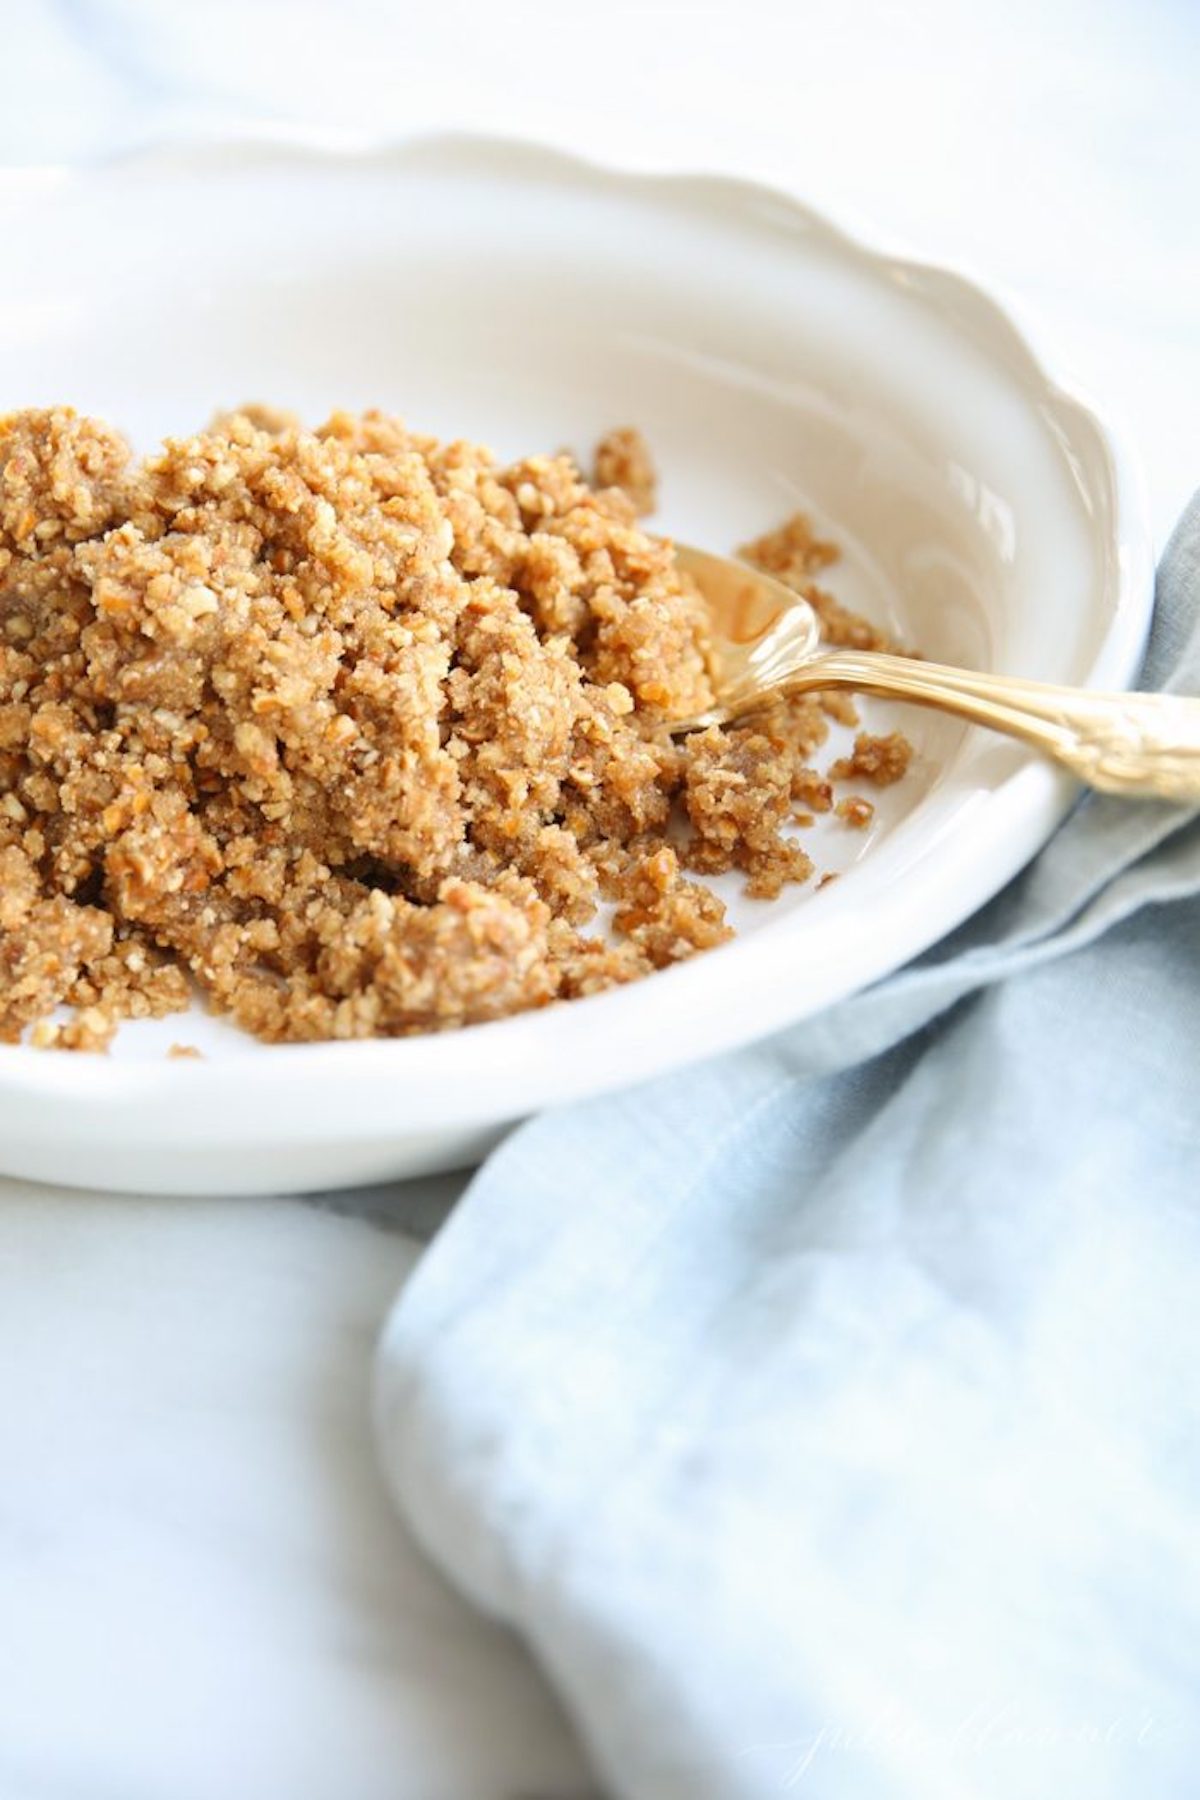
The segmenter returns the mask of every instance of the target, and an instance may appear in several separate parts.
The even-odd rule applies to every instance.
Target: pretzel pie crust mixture
[[[61,408],[0,418],[0,1039],[103,1049],[121,1020],[184,1010],[197,986],[208,1005],[268,1042],[410,1034],[487,1020],[627,982],[726,940],[725,906],[702,879],[737,869],[763,899],[813,873],[794,826],[834,807],[833,781],[888,783],[903,774],[911,752],[904,738],[859,736],[853,756],[822,775],[812,763],[834,717],[857,721],[846,695],[786,702],[748,723],[672,741],[667,722],[711,704],[704,604],[675,566],[671,545],[637,524],[654,493],[654,468],[636,431],[613,432],[598,448],[594,486],[566,454],[498,465],[482,447],[416,436],[391,416],[336,414],[318,430],[248,407],[140,462],[112,427]],[[883,640],[815,583],[836,552],[796,518],[745,552],[813,600],[830,641],[870,646]],[[595,931],[600,902],[613,903],[611,934]]]

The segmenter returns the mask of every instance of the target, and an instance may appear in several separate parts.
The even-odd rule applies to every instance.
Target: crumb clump
[[[849,796],[838,802],[835,809],[837,816],[854,829],[864,830],[873,820],[875,809],[873,803],[860,796]]]
[[[860,779],[881,787],[893,785],[907,773],[913,754],[911,742],[902,734],[895,732],[882,737],[861,733],[856,737],[851,756],[835,760],[828,772],[832,781]]]
[[[901,647],[889,636],[860,615],[848,609],[815,578],[839,560],[839,546],[816,536],[807,517],[796,513],[777,528],[738,549],[739,557],[779,580],[807,599],[820,619],[823,639],[833,647],[897,653]],[[826,697],[832,714],[845,722],[846,695]]]
[[[627,426],[613,429],[600,439],[593,456],[593,486],[599,490],[615,489],[626,497],[637,517],[647,516],[656,509],[658,478],[652,455],[643,436],[636,428]]]
[[[754,895],[771,896],[813,872],[792,831],[798,814],[830,811],[833,792],[811,760],[828,733],[828,715],[814,698],[778,705],[751,723],[672,741],[668,721],[711,704],[705,609],[665,541],[646,534],[634,515],[653,498],[653,466],[637,433],[614,433],[601,445],[593,489],[568,457],[531,457],[503,466],[477,445],[424,438],[382,414],[337,414],[313,432],[286,415],[258,407],[229,414],[139,462],[113,428],[61,408],[0,418],[0,1040],[102,1050],[121,1020],[183,1011],[195,985],[212,1007],[269,1042],[396,1035],[460,1026],[603,990],[717,945],[730,935],[723,903],[700,878],[737,869]],[[811,571],[834,554],[793,520],[762,554]],[[848,767],[878,782],[899,766],[898,740],[860,738]],[[613,940],[589,930],[602,900],[615,905]],[[833,610],[835,630],[871,629]]]

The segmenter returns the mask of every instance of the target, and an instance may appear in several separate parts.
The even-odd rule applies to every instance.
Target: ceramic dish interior
[[[0,183],[0,217],[10,252],[0,318],[0,405],[67,401],[121,423],[141,449],[246,398],[290,406],[314,421],[335,407],[385,406],[421,429],[490,442],[501,455],[587,444],[608,426],[635,421],[651,439],[663,474],[661,528],[723,550],[803,507],[846,548],[835,591],[938,658],[1069,682],[1124,686],[1137,668],[1149,612],[1152,563],[1129,471],[1091,412],[1052,380],[1004,311],[962,278],[868,249],[778,194],[714,178],[625,176],[527,147],[452,138],[359,155],[264,144],[171,150],[82,171],[9,172]],[[868,834],[830,823],[815,845],[820,866],[846,872],[820,892],[801,888],[768,905],[734,901],[737,941],[624,990],[436,1038],[265,1049],[203,1014],[125,1029],[108,1059],[0,1049],[0,1167],[11,1174],[164,1191],[294,1190],[376,1179],[469,1160],[514,1119],[543,1106],[640,1079],[799,1021],[909,959],[999,889],[1045,838],[1071,794],[1059,777],[1011,744],[923,712],[875,707],[874,721],[902,725],[919,751],[913,775],[886,795]],[[181,1038],[203,1049],[203,1061],[168,1061],[166,1045]]]

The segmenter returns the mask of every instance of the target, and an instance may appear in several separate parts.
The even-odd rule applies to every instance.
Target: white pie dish
[[[1045,368],[1005,312],[964,278],[868,248],[779,194],[716,177],[645,177],[595,169],[545,149],[443,138],[349,155],[272,142],[166,150],[84,170],[10,171],[0,178],[0,212],[10,253],[0,327],[0,409],[68,400],[122,424],[141,447],[244,398],[292,406],[314,420],[336,406],[384,405],[422,428],[489,441],[503,454],[588,442],[611,424],[638,422],[653,443],[664,474],[662,528],[722,550],[804,506],[847,547],[835,586],[937,657],[1054,680],[1122,687],[1136,674],[1152,603],[1152,560],[1137,483],[1108,432]],[[738,909],[735,943],[623,990],[464,1031],[419,1039],[264,1048],[201,1012],[123,1030],[109,1058],[0,1047],[0,1172],[66,1183],[161,1192],[291,1192],[356,1184],[470,1161],[510,1122],[535,1110],[647,1077],[796,1022],[902,964],[998,891],[1045,839],[1071,797],[1068,783],[1015,746],[927,713],[874,708],[873,720],[901,724],[920,751],[915,774],[885,795],[869,835],[826,825],[816,855],[845,879]],[[167,1059],[176,1040],[200,1047],[202,1060]]]

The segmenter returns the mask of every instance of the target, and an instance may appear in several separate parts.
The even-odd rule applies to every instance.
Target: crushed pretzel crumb
[[[646,516],[654,511],[657,501],[658,476],[651,453],[641,433],[635,427],[621,427],[609,431],[597,444],[593,459],[593,485],[600,490],[615,488],[625,493],[637,516]]]
[[[835,814],[850,826],[856,829],[865,829],[873,820],[875,809],[873,803],[861,797],[847,797],[838,802],[835,808]]]
[[[723,904],[704,878],[737,870],[751,895],[769,898],[814,873],[795,821],[830,811],[839,769],[884,784],[908,766],[904,739],[859,737],[853,757],[822,777],[811,760],[843,706],[804,698],[775,705],[757,719],[673,741],[668,722],[712,703],[706,607],[665,541],[643,532],[633,514],[653,500],[653,465],[636,432],[611,433],[599,448],[593,489],[567,456],[532,456],[504,465],[478,446],[423,437],[382,413],[336,414],[316,431],[259,406],[230,413],[140,462],[112,427],[62,408],[0,418],[0,1040],[71,1050],[105,1050],[120,1022],[186,1010],[195,985],[209,1006],[267,1041],[389,1036],[460,1026],[603,990],[719,944],[730,935]],[[837,553],[798,519],[757,546],[774,572],[807,584]],[[869,624],[814,598],[833,641],[881,641]],[[600,901],[614,903],[615,939],[594,932]]]
[[[834,761],[829,771],[830,780],[862,779],[881,787],[890,786],[903,777],[911,763],[913,752],[911,742],[898,731],[884,737],[861,733],[856,737],[851,756]]]

